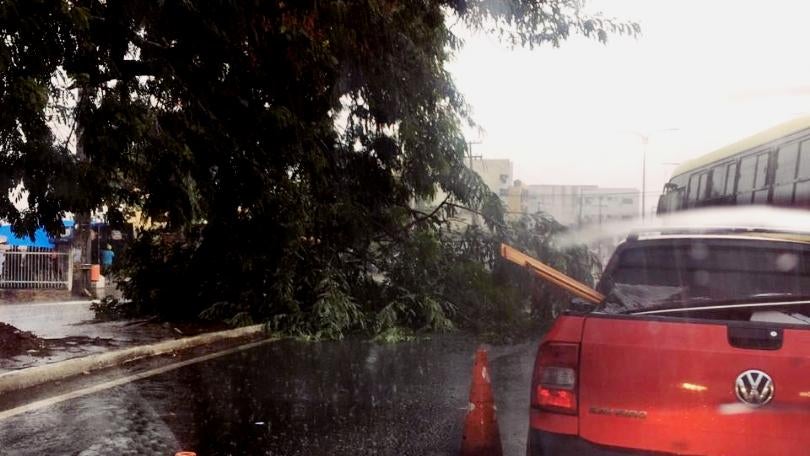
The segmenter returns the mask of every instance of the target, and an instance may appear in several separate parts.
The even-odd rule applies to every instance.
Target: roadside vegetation
[[[554,313],[566,307],[570,297],[537,278],[526,269],[501,259],[498,254],[501,243],[508,243],[587,284],[592,284],[601,268],[598,258],[585,246],[561,248],[555,244],[555,237],[567,229],[549,216],[538,213],[507,222],[455,225],[442,219],[416,226],[399,242],[381,243],[368,250],[361,264],[335,266],[339,256],[331,263],[311,270],[301,269],[296,275],[304,280],[291,282],[290,298],[285,307],[250,306],[252,299],[220,300],[200,310],[199,317],[239,326],[267,320],[273,329],[306,339],[339,338],[351,333],[369,334],[381,341],[407,340],[420,334],[461,329],[481,334],[497,341],[519,337],[550,322]],[[127,293],[137,298],[130,305],[112,302],[98,309],[124,315],[162,313],[155,304],[167,300],[187,300],[191,283],[174,289],[170,284],[182,282],[190,274],[182,257],[167,256],[146,256],[164,260],[144,269],[118,270],[132,279],[126,284]],[[186,318],[181,312],[162,315],[168,318]],[[188,305],[170,308],[187,312]],[[161,297],[159,293],[175,293],[169,297]],[[194,298],[206,303],[205,295]],[[217,284],[206,284],[212,291]]]
[[[496,245],[504,239],[580,278],[591,262],[584,252],[555,251],[545,235],[560,227],[541,215],[506,224],[498,199],[464,163],[467,144],[461,128],[475,122],[444,65],[463,44],[447,25],[454,22],[496,36],[511,46],[558,45],[574,33],[605,42],[609,34],[638,34],[638,25],[582,13],[580,0],[424,0],[416,8],[411,0],[269,2],[48,0],[7,0],[0,5],[0,185],[15,198],[0,203],[0,216],[18,232],[32,234],[40,225],[56,236],[67,212],[76,214],[79,234],[90,213],[103,214],[112,226],[129,220],[139,226],[139,237],[115,260],[134,312],[174,319],[203,317],[241,324],[262,320],[287,333],[334,339],[355,330],[395,339],[415,330],[444,330],[456,327],[495,332],[544,313],[552,293],[496,259]],[[485,226],[450,230],[445,222],[464,207],[482,215]],[[414,209],[414,201],[431,201],[440,194],[447,196],[428,212]]]

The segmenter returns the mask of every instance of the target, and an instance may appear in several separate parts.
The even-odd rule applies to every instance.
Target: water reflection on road
[[[283,341],[181,369],[61,405],[59,414],[48,408],[0,422],[0,446],[21,453],[95,454],[100,445],[127,442],[138,449],[154,442],[162,448],[172,444],[208,455],[266,454],[293,455],[413,454],[417,455],[456,454],[459,447],[470,379],[473,352],[477,344],[474,339],[453,335],[393,345],[380,345],[353,338],[340,342],[311,343]],[[505,454],[523,454],[527,417],[528,384],[535,346],[532,342],[520,345],[490,348],[490,363]],[[90,419],[94,414],[105,419]]]

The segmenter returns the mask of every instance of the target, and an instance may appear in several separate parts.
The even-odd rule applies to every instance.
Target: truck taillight
[[[557,343],[551,342],[542,345],[538,352],[533,376],[531,402],[532,407],[560,413],[577,414],[577,379],[579,355],[579,345],[570,343]]]

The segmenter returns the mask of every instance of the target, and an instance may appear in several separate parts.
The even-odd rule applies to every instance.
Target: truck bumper
[[[652,452],[633,449],[624,449],[594,444],[577,436],[552,433],[530,428],[527,441],[526,456],[547,456],[570,455],[605,456],[661,455],[665,455],[669,453]]]

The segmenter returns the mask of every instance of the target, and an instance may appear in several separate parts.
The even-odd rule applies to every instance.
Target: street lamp
[[[666,128],[647,133],[643,133],[635,131],[628,132],[635,135],[640,138],[643,146],[642,169],[641,209],[642,219],[643,221],[646,216],[646,156],[651,134],[669,131],[676,131],[681,130],[678,128]]]

